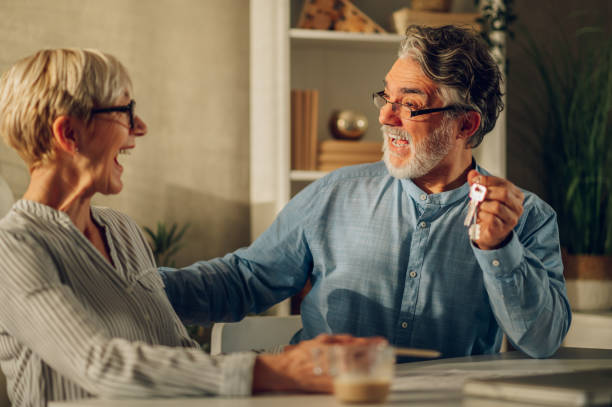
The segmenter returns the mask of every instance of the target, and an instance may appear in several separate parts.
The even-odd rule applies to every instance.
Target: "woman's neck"
[[[85,232],[86,228],[93,226],[90,211],[91,198],[93,194],[89,192],[92,183],[78,176],[77,172],[67,167],[63,167],[56,165],[45,165],[36,167],[30,170],[30,183],[23,197],[25,199],[41,203],[58,210],[66,213],[70,218],[74,224],[81,232]]]

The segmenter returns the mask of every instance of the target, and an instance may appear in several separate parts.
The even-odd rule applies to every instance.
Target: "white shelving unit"
[[[251,92],[250,133],[251,238],[256,238],[272,221],[297,189],[326,174],[315,171],[290,171],[290,89],[319,89],[319,140],[330,138],[326,122],[334,109],[350,109],[359,111],[366,115],[370,126],[363,140],[374,141],[381,140],[377,119],[378,113],[371,103],[371,93],[382,89],[382,81],[395,60],[401,36],[396,34],[363,34],[293,28],[303,0],[250,0],[251,59],[250,74]],[[496,130],[486,136],[482,146],[474,152],[480,164],[495,174],[505,176],[505,116],[501,115]],[[365,12],[379,13],[374,19],[390,18],[392,12],[405,5],[403,1],[387,0],[354,0],[355,4]],[[363,5],[369,6],[371,10],[363,9]]]

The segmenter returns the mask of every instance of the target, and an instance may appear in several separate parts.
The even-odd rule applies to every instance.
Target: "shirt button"
[[[421,194],[420,197],[421,200],[423,201],[427,200],[427,195],[425,194]]]
[[[499,260],[495,259],[492,261],[492,265],[495,267],[498,267],[500,264]]]
[[[421,221],[423,222],[420,222],[419,226],[421,227],[419,228],[425,228],[427,227],[427,223],[425,221]]]
[[[150,316],[148,314],[144,314],[144,319],[146,322],[150,322],[151,320]]]
[[[407,328],[408,325],[407,322],[402,322],[401,327],[403,328]]]
[[[415,278],[417,275],[418,274],[414,271],[411,271],[409,274],[409,275],[411,278]]]

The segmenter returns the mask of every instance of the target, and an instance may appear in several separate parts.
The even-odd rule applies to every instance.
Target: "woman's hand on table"
[[[325,368],[321,369],[315,356],[315,349],[319,349],[334,345],[349,344],[364,344],[376,342],[386,342],[384,338],[377,337],[365,338],[359,338],[348,335],[332,335],[322,334],[311,340],[303,341],[295,345],[288,345],[281,354],[262,354],[257,356],[253,376],[253,393],[269,391],[285,391],[333,393],[333,381]]]

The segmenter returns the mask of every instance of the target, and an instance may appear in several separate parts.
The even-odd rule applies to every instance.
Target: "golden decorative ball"
[[[332,113],[329,123],[330,131],[335,138],[342,139],[356,140],[362,137],[368,126],[368,122],[366,116],[360,113],[350,110],[340,110]]]

